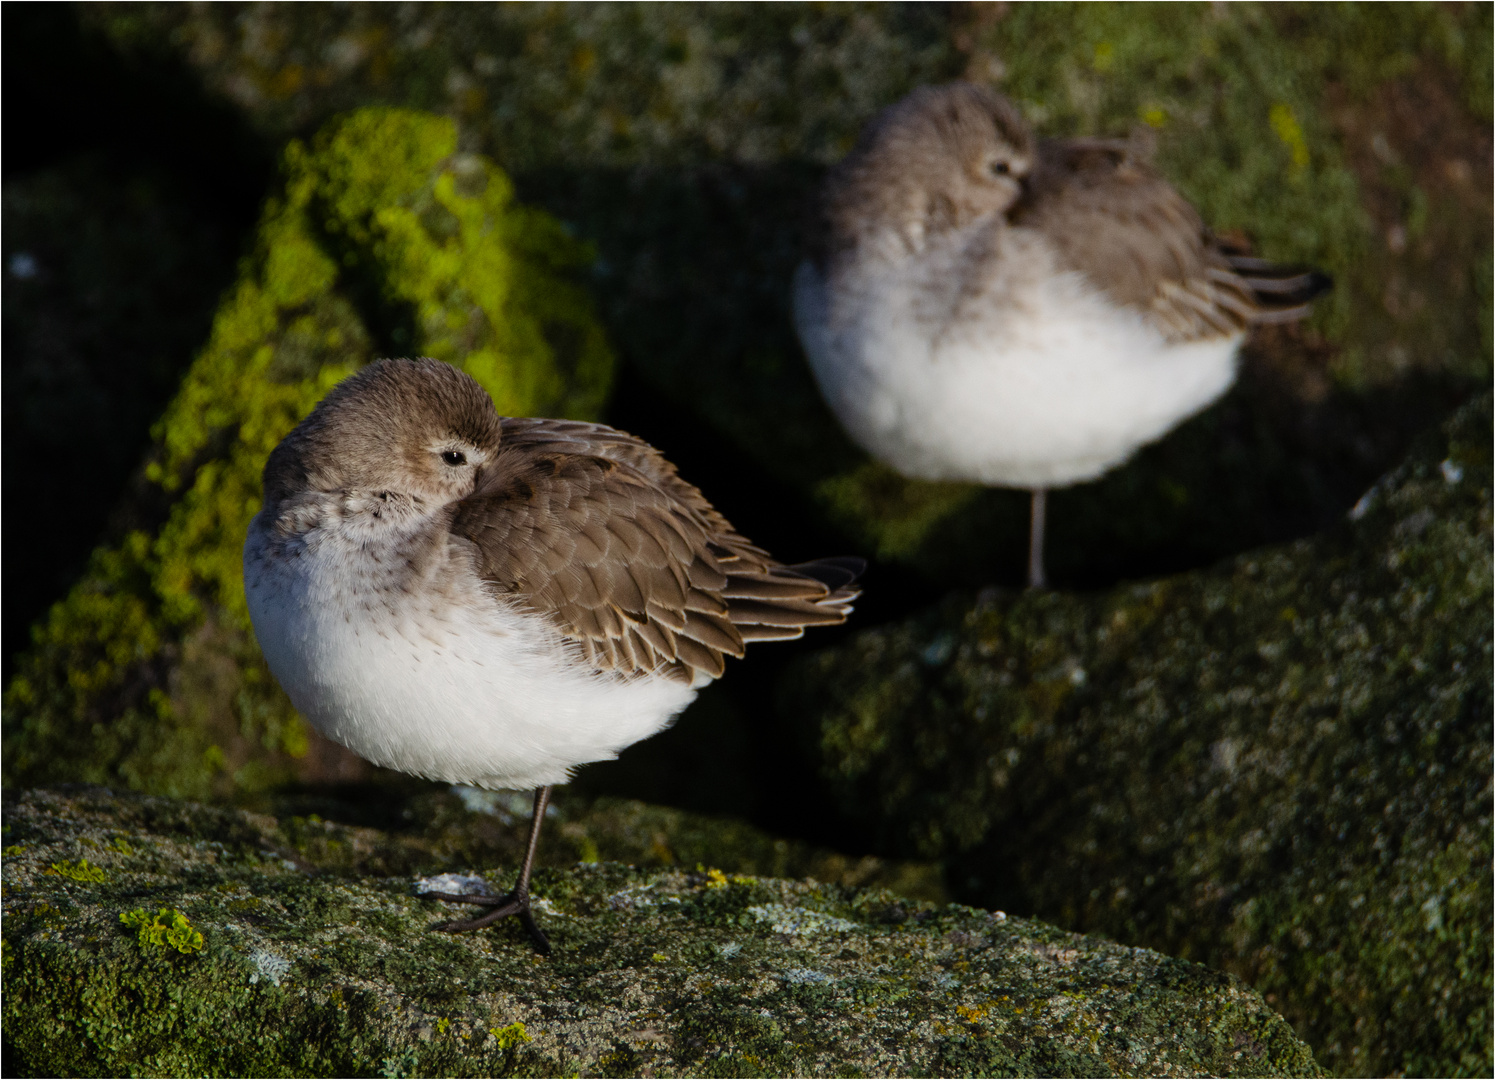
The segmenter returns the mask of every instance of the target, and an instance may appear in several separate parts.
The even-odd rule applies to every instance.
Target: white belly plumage
[[[452,604],[440,591],[385,591],[363,586],[355,564],[368,553],[335,534],[312,536],[290,557],[269,558],[265,525],[257,517],[246,540],[246,591],[252,622],[268,664],[296,707],[319,731],[376,764],[433,779],[496,788],[525,789],[564,781],[574,765],[615,757],[621,749],[664,728],[695,696],[689,687],[664,677],[625,678],[596,672],[573,655],[543,620],[481,593]]]
[[[1042,244],[1012,228],[1006,245],[1024,273],[996,271],[979,280],[950,284],[965,268],[959,235],[923,257],[864,261],[840,273],[833,292],[815,267],[805,262],[796,273],[794,297],[796,324],[822,393],[849,433],[864,449],[908,476],[1022,487],[1058,486],[1093,479],[1218,398],[1232,383],[1242,334],[1183,344],[1170,343],[1138,314],[1110,302],[1077,273],[1057,270]]]

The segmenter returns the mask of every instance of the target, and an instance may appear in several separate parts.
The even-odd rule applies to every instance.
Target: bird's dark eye
[[[1002,161],[994,161],[990,167],[992,172],[997,175],[1007,175],[1010,171],[1009,163]]]
[[[442,452],[441,456],[442,460],[449,466],[459,466],[467,464],[465,454],[459,451],[449,450]]]

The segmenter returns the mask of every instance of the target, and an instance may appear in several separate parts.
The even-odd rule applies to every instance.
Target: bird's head
[[[374,362],[338,384],[270,454],[263,475],[265,501],[268,506],[300,493],[397,493],[438,507],[466,496],[475,486],[479,469],[498,454],[501,422],[488,395],[474,379],[446,363],[430,359],[391,359]]]
[[[829,175],[822,205],[829,238],[823,242],[831,251],[854,245],[861,238],[891,227],[919,246],[929,236],[991,214],[1005,214],[1023,197],[1025,181],[1035,164],[1036,146],[1030,127],[1014,105],[990,89],[970,82],[919,88],[878,115],[867,127],[853,151]]]
[[[899,139],[917,160],[916,170],[930,191],[942,192],[970,213],[1007,212],[1022,196],[1024,182],[1034,166],[1036,150],[1032,131],[1014,104],[985,86],[959,82],[941,86],[920,88],[895,107],[896,113],[888,118],[889,129],[899,130]]]

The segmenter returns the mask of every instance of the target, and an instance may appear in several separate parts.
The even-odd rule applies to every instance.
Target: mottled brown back
[[[1192,206],[1145,162],[1134,147],[1121,140],[1073,139],[1043,141],[1025,198],[1010,214],[1010,222],[1042,232],[1065,268],[1081,272],[1114,301],[1143,313],[1171,341],[1199,340],[1237,333],[1252,323],[1300,317],[1316,287],[1305,296],[1283,289],[1280,304],[1266,285],[1243,274],[1205,226]],[[1259,263],[1267,279],[1286,281],[1298,272],[1284,271]]]
[[[918,89],[874,117],[849,155],[828,173],[808,236],[809,255],[821,271],[834,278],[838,267],[866,256],[888,258],[887,237],[900,236],[905,253],[917,256],[931,237],[986,218],[994,231],[1008,224],[1033,228],[1045,238],[1064,269],[1080,272],[1115,303],[1137,310],[1171,341],[1200,340],[1235,334],[1253,323],[1291,320],[1307,314],[1307,302],[1330,284],[1324,275],[1238,257],[1221,249],[1190,204],[1149,166],[1135,141],[1084,138],[1035,142],[1026,120],[1011,102],[986,87],[960,82]],[[989,246],[1001,258],[1001,244]]]
[[[499,591],[549,619],[600,668],[628,674],[663,671],[687,681],[723,674],[725,655],[742,656],[747,641],[798,638],[806,626],[842,623],[856,595],[854,559],[785,567],[745,539],[652,446],[603,425],[544,419],[504,419],[500,453],[484,470],[478,489],[459,505],[451,531],[477,545],[481,575]]]

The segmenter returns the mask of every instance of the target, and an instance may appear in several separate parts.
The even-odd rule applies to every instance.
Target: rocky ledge
[[[812,733],[847,816],[881,826],[884,851],[944,861],[952,895],[1189,958],[1239,974],[1303,1033],[1326,1068],[1342,1075],[1489,1075],[1491,1058],[1491,397],[1485,393],[1424,439],[1403,464],[1378,481],[1337,529],[1292,544],[1258,550],[1205,570],[1089,595],[1044,592],[961,594],[907,622],[869,631],[812,659],[785,690],[786,701],[819,709]]]
[[[516,926],[456,937],[431,930],[453,910],[415,897],[416,878],[352,873],[348,856],[387,842],[378,831],[325,824],[322,844],[301,843],[273,816],[79,787],[10,794],[4,812],[4,1029],[9,1061],[33,1075],[974,1075],[1306,1075],[1319,1071],[1307,1048],[1257,994],[1232,977],[1197,965],[976,908],[908,900],[888,891],[726,874],[586,862],[537,874],[538,915],[555,944],[550,958],[536,956]]]

